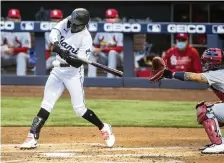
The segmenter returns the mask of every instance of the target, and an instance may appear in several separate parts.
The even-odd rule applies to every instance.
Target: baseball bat
[[[123,77],[123,72],[116,69],[111,68],[99,63],[83,58],[81,58],[77,56],[69,55],[71,58],[77,59],[85,63],[90,64],[98,68],[105,70],[107,72],[112,74],[116,76]],[[61,54],[61,50],[60,47],[54,46],[53,51],[59,54],[60,52]]]
[[[105,70],[107,72],[112,74],[116,76],[123,77],[123,72],[116,69],[111,68],[102,64],[92,61],[87,59],[81,58],[77,56],[74,57],[75,56],[70,55],[70,57],[73,57],[75,59],[77,59],[85,63],[90,64],[98,68]]]

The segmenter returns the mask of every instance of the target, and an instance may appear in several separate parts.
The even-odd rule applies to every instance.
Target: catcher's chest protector
[[[202,74],[206,77],[206,78],[208,81],[209,85],[214,92],[219,98],[222,101],[224,101],[224,69],[220,69],[220,70],[213,71],[209,71]]]

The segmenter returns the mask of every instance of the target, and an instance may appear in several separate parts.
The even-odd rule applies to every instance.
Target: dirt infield
[[[159,128],[134,128],[130,127],[122,128],[113,128],[116,138],[116,144],[112,149],[106,148],[98,130],[92,127],[44,127],[41,134],[40,145],[38,149],[25,151],[18,149],[18,145],[23,142],[29,129],[24,127],[17,128],[11,127],[3,127],[2,130],[2,158],[4,161],[17,160],[17,162],[25,163],[34,163],[39,162],[43,163],[48,162],[56,163],[60,162],[64,163],[73,162],[112,163],[118,162],[131,163],[138,162],[147,163],[194,163],[192,162],[201,163],[213,163],[211,162],[219,163],[223,162],[224,155],[202,155],[198,150],[198,148],[208,142],[207,138],[204,133],[203,129],[188,129],[166,128],[167,129]]]
[[[175,101],[203,101],[201,100],[210,101],[217,101],[218,99],[214,94],[212,91],[206,90],[188,90],[180,89],[182,90],[165,89],[161,89],[139,88],[103,88],[87,87],[89,88],[85,88],[85,95],[87,99],[113,99],[142,100]],[[43,95],[44,87],[42,86],[2,86],[1,88],[2,96],[23,97],[42,97]],[[69,93],[66,89],[61,97],[69,97]]]
[[[224,155],[202,155],[198,149],[201,146],[209,143],[204,131],[204,129],[172,128],[164,128],[124,127],[115,127],[113,128],[116,138],[116,146],[110,149],[105,147],[104,143],[97,129],[93,127],[44,127],[41,133],[41,137],[39,141],[40,145],[38,149],[25,151],[18,149],[18,145],[23,142],[29,129],[25,127],[2,127],[2,162],[43,163],[47,162],[56,163],[60,162],[65,163],[75,162],[88,163],[141,163],[213,163],[221,163],[224,159]],[[86,97],[97,99],[103,98],[110,99],[128,99],[151,100],[162,100],[195,101],[208,100],[213,101],[218,100],[211,91],[183,90],[148,89],[100,88],[86,88]],[[2,86],[2,96],[31,96],[42,97],[43,87],[32,87]],[[68,93],[64,92],[63,97],[68,97]]]

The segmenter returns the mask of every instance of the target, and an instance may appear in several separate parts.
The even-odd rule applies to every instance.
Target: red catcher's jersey
[[[163,57],[169,69],[174,72],[178,71],[193,72],[199,73],[202,72],[202,67],[200,57],[197,50],[189,45],[188,45],[184,51],[182,51],[182,52],[177,49],[177,47],[170,48]]]

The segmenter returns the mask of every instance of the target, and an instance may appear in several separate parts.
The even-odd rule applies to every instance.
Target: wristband
[[[175,72],[173,75],[174,78],[177,79],[184,81],[184,76],[185,72]]]

